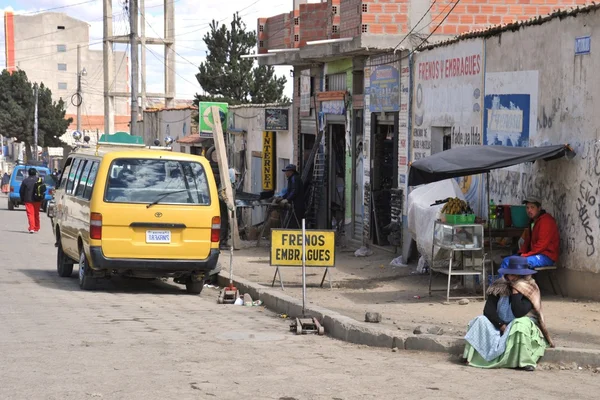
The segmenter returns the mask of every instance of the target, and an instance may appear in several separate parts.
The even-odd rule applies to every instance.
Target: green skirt
[[[547,344],[538,326],[529,317],[523,317],[514,320],[510,330],[506,345],[506,349],[504,353],[492,361],[487,361],[467,342],[463,355],[468,365],[481,368],[516,368],[530,366],[536,367],[538,361],[544,354]]]

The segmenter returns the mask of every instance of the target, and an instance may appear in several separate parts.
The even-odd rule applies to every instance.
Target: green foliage
[[[18,70],[11,73],[5,70],[0,73],[0,132],[5,135],[25,144],[28,160],[31,156],[31,147],[34,143],[34,132],[33,134],[35,102],[34,87],[28,79],[25,71]],[[66,109],[63,101],[53,101],[51,90],[42,84],[38,90],[38,145],[43,146],[62,146],[62,142],[58,138],[65,133],[72,119],[65,120]]]
[[[219,101],[226,102],[232,105],[241,104],[282,103],[290,101],[283,93],[287,79],[283,77],[276,77],[272,66],[254,66],[254,59],[244,59],[240,56],[250,54],[257,44],[256,31],[246,31],[246,26],[239,15],[235,13],[229,29],[225,24],[218,26],[217,21],[213,20],[210,25],[210,30],[203,39],[208,49],[206,61],[200,64],[196,78],[208,96],[196,95],[196,103],[200,101]]]
[[[66,109],[63,99],[61,99],[57,102],[52,100],[52,95],[51,90],[42,83],[38,90],[38,134],[40,146],[46,147],[59,147],[64,144],[59,138],[64,134],[73,120],[73,118],[65,119]]]

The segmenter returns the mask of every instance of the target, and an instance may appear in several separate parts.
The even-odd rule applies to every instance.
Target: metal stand
[[[332,289],[332,279],[331,277],[332,273],[329,269],[329,267],[324,267],[326,268],[319,287],[323,288],[325,280],[325,278],[327,278],[329,283],[330,289]],[[278,276],[279,276],[279,280],[280,284],[282,290],[286,290],[284,288],[283,281],[281,273],[281,270],[279,266],[277,266],[276,269],[272,282],[272,287],[274,287],[275,282]]]
[[[315,334],[324,335],[324,328],[316,318],[306,318],[305,312],[306,296],[306,244],[304,239],[306,236],[306,226],[305,219],[302,219],[302,238],[303,236],[302,245],[302,318],[296,318],[295,321],[290,324],[290,331],[294,331],[298,334]]]

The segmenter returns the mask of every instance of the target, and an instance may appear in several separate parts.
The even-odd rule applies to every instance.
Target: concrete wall
[[[265,108],[281,108],[276,105],[268,106],[229,106],[230,121],[233,121],[233,128],[236,130],[246,130],[246,135],[237,137],[236,140],[245,140],[246,157],[245,162],[247,170],[243,186],[243,190],[247,192],[251,192],[251,179],[252,173],[251,166],[252,152],[262,153],[263,147],[262,143],[265,119]],[[284,180],[280,179],[281,172],[279,166],[279,159],[288,159],[291,163],[295,158],[295,150],[296,146],[293,140],[293,134],[291,130],[295,123],[291,107],[289,107],[289,131],[279,131],[275,133],[276,144],[274,157],[276,177],[275,175],[276,192],[280,192],[288,183]]]
[[[103,96],[104,86],[102,63],[103,55],[101,50],[90,50],[89,25],[85,22],[70,17],[65,14],[48,12],[34,15],[14,15],[14,26],[15,66],[26,72],[30,81],[41,83],[51,89],[55,101],[62,97],[67,107],[67,115],[76,116],[76,108],[71,101],[71,96],[77,92],[77,45],[81,45],[81,67],[87,69],[87,76],[82,77],[83,100],[82,109],[83,123],[86,119],[86,115],[104,115]],[[128,91],[128,66],[127,55],[123,52],[115,52],[115,91]],[[118,99],[115,103],[115,115],[129,115],[128,99]],[[67,65],[67,71],[58,71],[59,62]],[[66,45],[66,52],[57,52],[57,45]],[[67,85],[66,91],[59,89],[59,82]],[[11,39],[8,31],[7,40]],[[61,25],[64,29],[57,29]]]
[[[173,147],[174,151],[180,152],[182,145],[178,144],[177,140],[189,135],[192,133],[192,117],[198,110],[191,108],[184,109],[168,109],[149,112],[144,112],[144,124],[142,130],[145,145],[153,145],[154,139],[159,139],[162,145],[164,145],[164,139],[168,136],[174,139]],[[184,147],[189,145],[183,145]]]
[[[417,160],[443,150],[444,136],[451,138],[451,147],[482,145],[482,137],[484,74],[484,39],[472,39],[422,52],[414,56],[413,75],[414,79],[413,92],[413,107],[411,141],[411,160]],[[463,177],[460,184],[467,200],[478,214],[482,215],[486,209],[483,189],[485,185],[481,176]]]
[[[561,19],[557,18],[544,24],[506,33],[486,40],[486,75],[495,79],[495,88],[510,84],[509,94],[516,94],[529,99],[522,108],[524,115],[529,117],[529,146],[570,143],[578,154],[573,160],[544,161],[495,173],[491,182],[492,196],[515,203],[527,194],[540,195],[547,211],[554,215],[560,228],[561,242],[562,285],[570,295],[599,298],[600,276],[600,201],[598,189],[600,182],[600,144],[598,130],[600,123],[600,79],[594,71],[600,63],[600,52],[592,45],[591,54],[575,55],[575,38],[583,36],[600,37],[600,11],[592,11]],[[493,95],[491,86],[486,78],[486,96]]]

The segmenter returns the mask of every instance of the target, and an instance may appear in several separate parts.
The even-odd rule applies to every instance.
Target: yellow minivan
[[[117,275],[150,278],[173,278],[176,283],[185,284],[188,293],[199,294],[203,288],[205,274],[216,268],[219,254],[220,214],[218,195],[214,177],[208,160],[200,156],[130,145],[103,145],[91,148],[79,148],[68,156],[55,192],[54,201],[48,214],[51,218],[57,246],[57,272],[62,277],[71,277],[74,263],[79,263],[79,286],[85,290],[95,289],[97,279]]]

